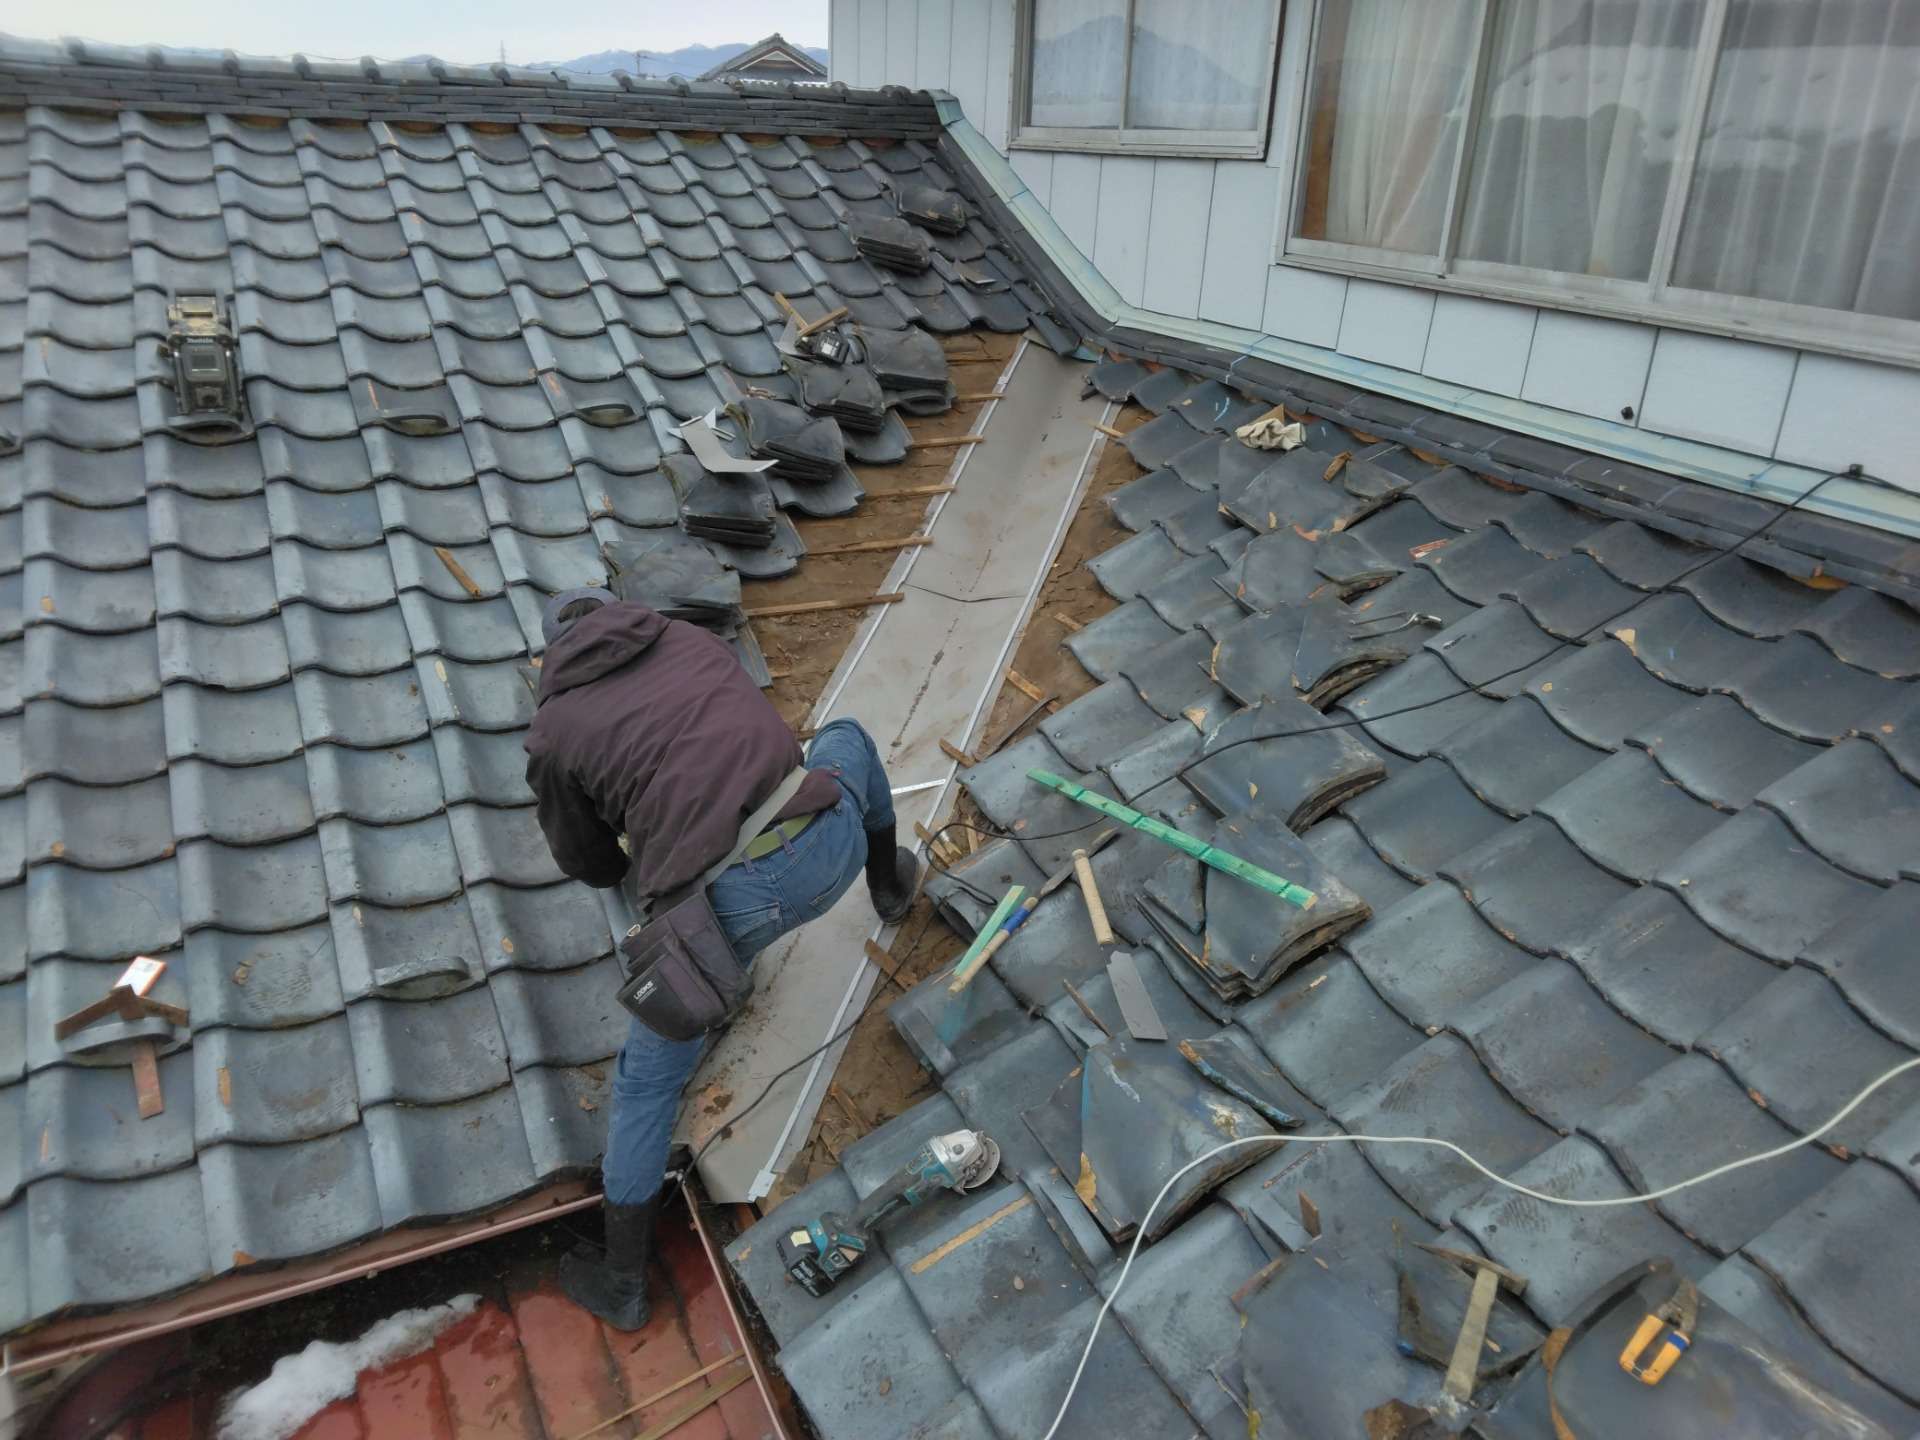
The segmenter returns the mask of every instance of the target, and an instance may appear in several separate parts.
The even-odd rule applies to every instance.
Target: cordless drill
[[[866,1254],[878,1223],[896,1210],[918,1206],[935,1193],[946,1190],[969,1191],[988,1181],[997,1170],[1001,1153],[996,1143],[981,1131],[961,1130],[931,1138],[900,1172],[863,1201],[851,1218],[829,1212],[778,1237],[779,1255],[789,1276],[813,1296],[822,1296]]]

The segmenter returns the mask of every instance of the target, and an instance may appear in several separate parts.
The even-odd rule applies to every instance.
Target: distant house
[[[736,79],[812,82],[825,82],[828,77],[827,66],[776,32],[704,73],[700,79]]]

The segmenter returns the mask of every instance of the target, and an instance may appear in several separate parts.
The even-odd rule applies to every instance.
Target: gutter
[[[931,92],[944,132],[937,148],[1074,328],[1111,352],[1203,374],[1254,395],[1420,449],[1499,480],[1518,483],[1703,544],[1730,546],[1747,536],[1774,508],[1792,505],[1827,477],[1821,471],[1483,392],[1244,328],[1147,310],[1128,303],[1073,242],[999,151],[966,119],[951,93]],[[1827,575],[1920,599],[1920,495],[1841,477],[1750,545],[1747,552],[1803,579]]]
[[[486,1216],[419,1229],[389,1231],[333,1255],[299,1261],[271,1269],[241,1269],[175,1297],[98,1315],[58,1321],[5,1343],[0,1378],[21,1379],[108,1351],[358,1279],[601,1204],[601,1195],[582,1181],[569,1181],[514,1202]]]

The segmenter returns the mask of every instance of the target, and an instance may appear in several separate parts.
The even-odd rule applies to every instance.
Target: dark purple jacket
[[[733,848],[741,825],[804,757],[792,731],[722,641],[689,623],[671,620],[636,602],[606,605],[572,625],[543,658],[537,715],[526,737],[527,780],[538,802],[538,817],[557,864],[568,874],[598,889],[620,885],[630,863],[617,842],[628,835],[638,890],[651,898],[666,894],[694,879]],[[837,804],[841,791],[830,773],[815,771],[779,817],[816,813]]]

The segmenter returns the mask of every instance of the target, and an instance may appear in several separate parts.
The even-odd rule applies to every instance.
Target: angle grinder
[[[879,1221],[899,1210],[916,1207],[940,1191],[970,1191],[985,1183],[996,1173],[1000,1159],[999,1145],[981,1131],[959,1130],[931,1138],[898,1174],[865,1199],[850,1218],[830,1211],[783,1234],[778,1241],[779,1254],[788,1275],[814,1297],[826,1294],[866,1254]]]

